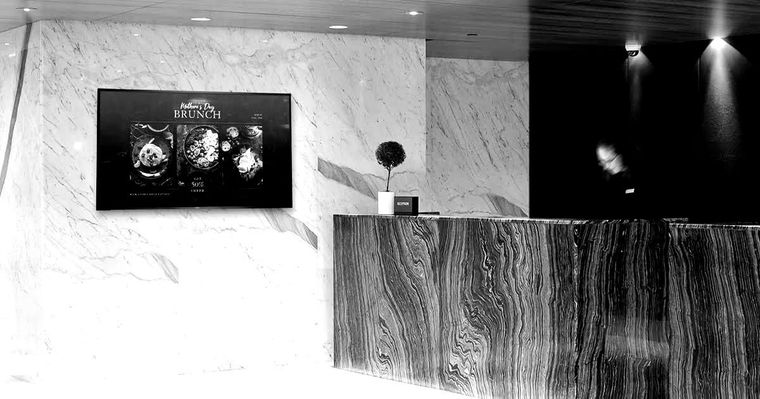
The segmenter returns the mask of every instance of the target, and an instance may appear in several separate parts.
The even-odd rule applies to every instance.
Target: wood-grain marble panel
[[[751,398],[760,396],[760,277],[757,270],[760,259],[760,227],[694,227],[671,227],[670,267],[669,286],[671,291],[669,305],[671,338],[670,397]]]
[[[335,313],[336,367],[486,398],[522,398],[527,397],[562,398],[575,396],[575,353],[574,249],[572,225],[566,224],[509,223],[490,220],[477,220],[353,217],[335,217],[335,243],[343,243],[336,248]]]
[[[336,216],[335,327],[335,365],[339,367],[484,398],[755,398],[760,390],[760,227],[687,225],[658,220],[578,221],[519,220],[488,218],[420,218],[361,216]]]
[[[335,218],[335,240],[342,243],[335,253],[335,274],[341,278],[335,278],[335,342],[343,342],[335,348],[335,364],[339,367],[406,382],[416,382],[438,388],[439,348],[440,313],[438,292],[435,288],[432,267],[437,248],[437,225],[418,222],[414,219],[375,218],[371,220],[361,220],[357,218]]]
[[[579,263],[578,282],[579,334],[578,398],[661,398],[667,396],[668,380],[667,283],[667,258],[668,226],[663,222],[632,221],[627,223],[613,222],[597,222],[581,223],[576,226]]]
[[[574,250],[571,226],[558,224],[506,223],[487,219],[466,221],[448,219],[441,222],[439,290],[442,310],[441,327],[442,356],[444,360],[441,380],[445,389],[481,397],[511,398],[540,397],[546,398],[571,396],[575,389],[572,366],[577,358],[572,346],[576,338],[573,284],[573,268]]]

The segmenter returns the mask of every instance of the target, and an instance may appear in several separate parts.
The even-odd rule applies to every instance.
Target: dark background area
[[[743,37],[731,39],[662,46],[644,46],[638,56],[630,58],[623,47],[574,47],[561,50],[532,51],[530,57],[530,216],[541,218],[580,218],[584,219],[642,217],[686,218],[695,222],[760,222],[760,202],[754,194],[756,185],[760,182],[760,75],[756,67],[760,37]],[[636,192],[631,196],[612,188],[598,163],[596,149],[601,140],[613,141],[622,150],[626,163],[633,172]]]

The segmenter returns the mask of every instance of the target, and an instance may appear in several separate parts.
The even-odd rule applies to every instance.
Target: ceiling
[[[181,25],[224,26],[311,32],[333,32],[327,26],[339,24],[349,27],[340,33],[421,38],[427,38],[427,53],[429,57],[475,58],[505,60],[526,60],[529,46],[549,47],[591,43],[622,46],[627,40],[636,39],[646,44],[655,44],[700,40],[718,36],[760,34],[760,2],[756,0],[437,0],[409,1],[387,0],[34,0],[0,0],[0,32],[33,21],[51,19],[69,19]],[[190,18],[200,16],[212,18],[209,22],[191,22]],[[423,15],[411,16],[406,13],[411,10],[423,11]],[[30,13],[22,11],[21,7],[35,7]]]

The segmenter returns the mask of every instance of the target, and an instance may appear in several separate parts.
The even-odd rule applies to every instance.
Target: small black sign
[[[418,215],[418,206],[419,200],[417,196],[396,196],[395,199],[394,210],[394,214],[399,215]]]

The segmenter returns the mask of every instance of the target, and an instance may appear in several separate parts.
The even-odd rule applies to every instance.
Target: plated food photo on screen
[[[250,144],[255,148],[261,148],[263,143],[263,127],[259,125],[249,125],[245,127],[245,137]]]
[[[214,168],[218,164],[220,159],[219,142],[219,132],[212,126],[199,126],[194,128],[188,133],[184,146],[184,154],[189,163],[196,168],[205,170]]]
[[[256,178],[258,173],[263,169],[263,162],[260,155],[250,145],[241,145],[238,149],[236,154],[233,155],[233,161],[241,178],[245,181],[252,181]]]
[[[246,126],[246,130],[248,138],[256,138],[261,136],[263,132],[263,130],[262,126],[258,125],[248,125],[250,126]]]
[[[236,125],[232,126],[220,127],[220,131],[224,132],[221,144],[221,149],[225,165],[224,170],[224,177],[230,187],[253,188],[261,186],[263,181],[263,129],[261,125]]]
[[[157,179],[161,177],[168,171],[172,155],[174,143],[173,137],[168,126],[158,128],[147,124],[133,124],[131,127],[131,161],[133,169],[137,172],[140,177],[147,179]]]

